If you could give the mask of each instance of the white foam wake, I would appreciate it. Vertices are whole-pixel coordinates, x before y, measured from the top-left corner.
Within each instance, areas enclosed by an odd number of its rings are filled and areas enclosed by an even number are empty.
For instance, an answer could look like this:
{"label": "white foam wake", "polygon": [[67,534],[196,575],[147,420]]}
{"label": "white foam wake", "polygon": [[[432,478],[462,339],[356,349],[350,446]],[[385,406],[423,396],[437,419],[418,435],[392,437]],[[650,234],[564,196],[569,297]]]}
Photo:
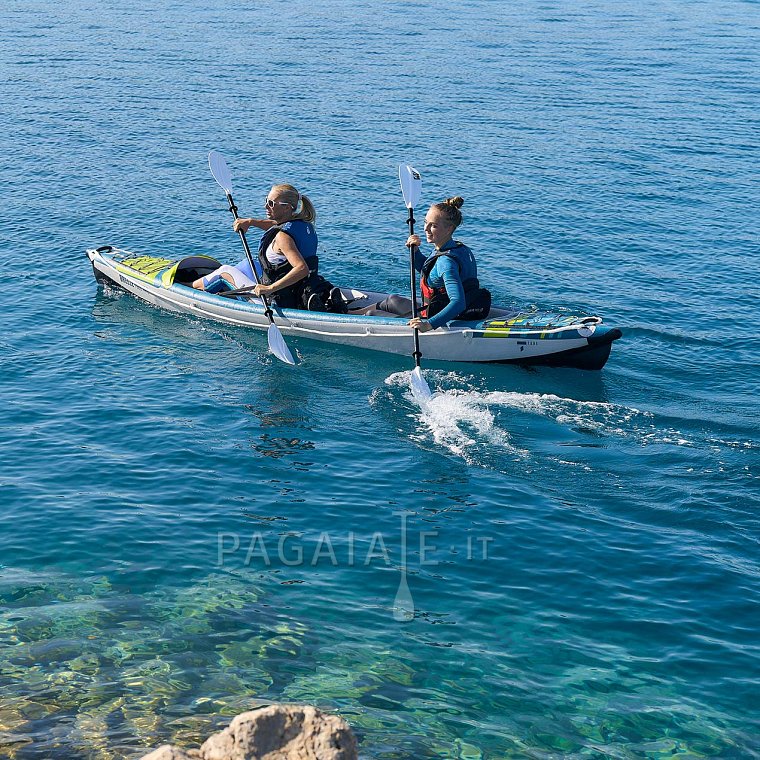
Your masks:
{"label": "white foam wake", "polygon": [[426,430],[410,434],[413,439],[421,441],[430,439],[454,453],[469,459],[468,452],[479,445],[498,448],[519,457],[530,453],[514,446],[507,431],[495,425],[495,416],[488,406],[486,395],[476,391],[448,390],[434,390],[433,395],[426,399],[414,395],[410,389],[410,371],[391,374],[385,381],[387,385],[406,389],[405,397],[419,408],[419,419]]}
{"label": "white foam wake", "polygon": [[410,434],[416,440],[430,439],[462,457],[480,448],[498,448],[517,457],[524,457],[530,454],[528,450],[515,444],[509,431],[499,425],[498,410],[507,408],[526,415],[537,415],[551,420],[561,427],[578,433],[602,437],[631,437],[640,444],[663,443],[682,445],[691,444],[677,431],[657,426],[653,413],[604,401],[581,401],[550,394],[497,391],[480,391],[472,389],[472,380],[452,374],[436,373],[431,384],[433,395],[428,399],[416,399],[409,390],[410,372],[400,372],[390,375],[385,381],[385,385],[406,390],[405,396],[419,411],[418,418],[426,432]]}

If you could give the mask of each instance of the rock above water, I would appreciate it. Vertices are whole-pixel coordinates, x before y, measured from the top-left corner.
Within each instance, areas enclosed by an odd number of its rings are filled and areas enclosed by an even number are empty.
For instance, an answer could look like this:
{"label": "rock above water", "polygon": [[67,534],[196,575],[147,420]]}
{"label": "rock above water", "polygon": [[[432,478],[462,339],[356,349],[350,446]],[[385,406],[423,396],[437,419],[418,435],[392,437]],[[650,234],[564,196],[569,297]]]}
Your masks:
{"label": "rock above water", "polygon": [[197,750],[185,751],[169,745],[165,745],[145,756],[142,760],[356,760],[358,756],[356,741],[347,723],[338,716],[326,715],[312,706],[284,705],[272,705],[237,715],[226,729],[212,736]]}
{"label": "rock above water", "polygon": [[154,751],[143,757],[142,760],[197,760],[201,757],[200,753],[196,750],[185,751],[171,745],[163,745]]}

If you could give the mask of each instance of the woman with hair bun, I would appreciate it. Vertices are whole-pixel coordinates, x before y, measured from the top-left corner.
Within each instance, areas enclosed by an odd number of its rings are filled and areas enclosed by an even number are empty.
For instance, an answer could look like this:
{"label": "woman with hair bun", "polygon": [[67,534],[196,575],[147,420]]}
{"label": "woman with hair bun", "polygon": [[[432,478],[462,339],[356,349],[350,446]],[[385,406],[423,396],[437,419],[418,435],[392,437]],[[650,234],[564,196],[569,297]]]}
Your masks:
{"label": "woman with hair bun", "polygon": [[235,231],[246,231],[252,226],[265,231],[259,244],[258,259],[255,263],[262,284],[257,285],[248,260],[243,260],[233,267],[225,265],[193,283],[194,288],[215,292],[226,289],[228,285],[235,289],[251,287],[255,295],[268,297],[282,308],[308,308],[303,298],[308,282],[318,278],[317,236],[313,223],[316,218],[316,212],[310,200],[290,184],[279,184],[272,187],[265,201],[266,219],[239,218],[234,221],[233,227]]}
{"label": "woman with hair bun", "polygon": [[[414,247],[414,262],[416,270],[421,272],[422,307],[418,311],[420,316],[409,321],[409,325],[424,332],[443,326],[456,319],[483,319],[490,312],[491,298],[490,292],[480,287],[474,255],[467,245],[452,239],[453,233],[462,222],[462,214],[460,209],[464,202],[463,198],[456,196],[432,205],[425,216],[424,230],[427,242],[435,246],[433,253],[426,257],[419,249],[421,242],[419,235],[410,235],[406,243],[407,247]],[[364,312],[373,315],[391,314],[404,317],[412,316],[411,300],[397,295],[393,295]]]}

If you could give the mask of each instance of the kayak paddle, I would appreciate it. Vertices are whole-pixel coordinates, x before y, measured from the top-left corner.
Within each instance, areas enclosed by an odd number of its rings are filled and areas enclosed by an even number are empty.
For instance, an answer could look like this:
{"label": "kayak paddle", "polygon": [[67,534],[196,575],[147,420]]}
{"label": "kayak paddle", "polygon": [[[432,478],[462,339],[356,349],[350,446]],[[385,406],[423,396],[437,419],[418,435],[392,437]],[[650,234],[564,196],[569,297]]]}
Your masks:
{"label": "kayak paddle", "polygon": [[[421,192],[421,176],[412,166],[401,164],[399,168],[399,176],[403,197],[408,210],[408,217],[407,221],[410,235],[414,234],[414,221],[413,211]],[[419,404],[431,397],[431,391],[421,372],[420,364],[421,354],[419,342],[419,329],[413,328],[414,346],[413,357],[415,361],[415,367],[411,374],[410,381],[412,394]],[[416,272],[414,264],[415,247],[410,245],[410,279],[412,311],[412,317],[417,318],[416,287]]]}
{"label": "kayak paddle", "polygon": [[[237,208],[232,197],[232,189],[231,174],[224,158],[219,152],[212,150],[209,154],[208,159],[211,172],[215,180],[225,192],[230,211],[235,219],[239,218]],[[264,296],[259,296],[270,324],[268,331],[268,343],[270,351],[279,359],[287,364],[294,365],[295,361],[279,329],[274,321],[273,312],[269,303]],[[241,228],[238,232],[256,283],[261,284],[256,270],[254,261],[244,232]]]}

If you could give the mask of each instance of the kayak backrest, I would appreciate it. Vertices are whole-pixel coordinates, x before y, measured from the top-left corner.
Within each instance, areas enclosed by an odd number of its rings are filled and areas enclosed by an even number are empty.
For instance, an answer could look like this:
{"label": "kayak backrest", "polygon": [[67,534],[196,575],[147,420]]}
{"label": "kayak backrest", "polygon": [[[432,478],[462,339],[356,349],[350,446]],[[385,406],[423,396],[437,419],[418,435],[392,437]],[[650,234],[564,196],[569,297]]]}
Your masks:
{"label": "kayak backrest", "polygon": [[190,256],[179,261],[174,269],[173,283],[185,285],[191,285],[195,280],[208,275],[220,267],[221,263],[212,257],[204,256]]}

